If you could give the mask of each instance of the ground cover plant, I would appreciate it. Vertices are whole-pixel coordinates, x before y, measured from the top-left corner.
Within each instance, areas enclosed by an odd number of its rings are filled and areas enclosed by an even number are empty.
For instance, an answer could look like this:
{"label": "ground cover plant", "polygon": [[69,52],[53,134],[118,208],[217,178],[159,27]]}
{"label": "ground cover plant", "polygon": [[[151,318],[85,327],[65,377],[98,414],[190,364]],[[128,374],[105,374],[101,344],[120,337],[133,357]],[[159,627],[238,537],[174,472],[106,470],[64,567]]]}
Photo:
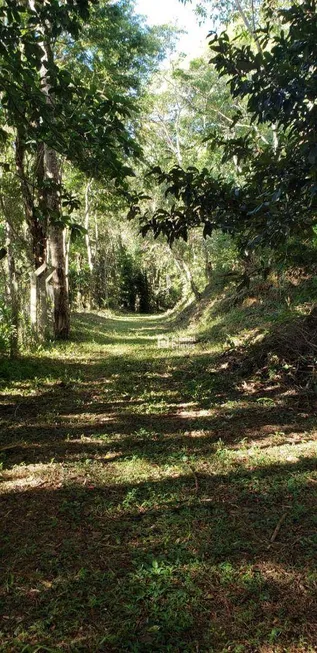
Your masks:
{"label": "ground cover plant", "polygon": [[192,343],[159,349],[157,336],[175,337],[175,316],[140,317],[98,313],[77,315],[74,341],[51,346],[12,365],[1,364],[1,507],[2,601],[4,616],[1,628],[1,650],[6,651],[297,651],[315,651],[316,615],[316,395],[297,396],[273,381],[269,384],[242,378],[239,368],[228,375],[222,354],[229,347],[206,339]]}

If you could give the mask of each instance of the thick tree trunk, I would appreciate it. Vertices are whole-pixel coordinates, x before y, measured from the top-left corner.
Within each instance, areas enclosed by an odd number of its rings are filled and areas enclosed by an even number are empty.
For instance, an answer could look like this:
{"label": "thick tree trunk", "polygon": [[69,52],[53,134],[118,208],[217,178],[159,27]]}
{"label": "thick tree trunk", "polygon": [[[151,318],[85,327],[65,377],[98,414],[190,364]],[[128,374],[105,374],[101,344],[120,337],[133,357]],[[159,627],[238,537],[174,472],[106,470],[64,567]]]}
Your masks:
{"label": "thick tree trunk", "polygon": [[61,226],[51,225],[49,231],[49,236],[51,256],[51,262],[54,269],[52,279],[53,285],[54,307],[54,334],[57,339],[68,339],[70,328],[70,317],[69,304],[68,281],[66,273],[66,260],[65,233]]}
{"label": "thick tree trunk", "polygon": [[[58,223],[61,218],[61,180],[60,167],[56,151],[45,144],[43,152],[43,173],[46,184],[42,200],[48,220],[49,245],[53,270],[52,278],[54,309],[54,334],[57,339],[68,339],[70,328],[70,315],[65,234],[65,228]],[[53,95],[47,73],[50,64],[54,63],[54,56],[50,41],[50,37],[46,37],[44,33],[45,29],[43,25],[43,49],[44,53],[41,70],[43,91],[48,104],[53,104]]]}
{"label": "thick tree trunk", "polygon": [[[48,325],[47,320],[48,313],[47,308],[47,299],[45,279],[45,274],[47,259],[47,225],[45,215],[41,210],[43,206],[42,190],[39,191],[39,211],[35,212],[35,191],[30,184],[25,169],[25,148],[23,134],[17,133],[15,150],[16,156],[16,167],[20,182],[25,213],[26,221],[28,225],[32,241],[32,255],[34,271],[31,277],[30,312],[30,320],[36,337],[44,337]],[[40,188],[43,181],[43,145],[41,144],[38,149],[35,166],[38,185]]]}
{"label": "thick tree trunk", "polygon": [[56,223],[56,217],[60,215],[60,173],[58,159],[56,152],[45,145],[44,163],[46,179],[51,182],[46,191],[46,197],[47,209],[49,217],[49,242],[51,258],[51,264],[53,268],[52,280],[54,304],[54,334],[57,339],[65,339],[69,338],[70,324],[69,295],[68,286],[68,279],[66,265],[66,254],[65,231],[63,227]]}

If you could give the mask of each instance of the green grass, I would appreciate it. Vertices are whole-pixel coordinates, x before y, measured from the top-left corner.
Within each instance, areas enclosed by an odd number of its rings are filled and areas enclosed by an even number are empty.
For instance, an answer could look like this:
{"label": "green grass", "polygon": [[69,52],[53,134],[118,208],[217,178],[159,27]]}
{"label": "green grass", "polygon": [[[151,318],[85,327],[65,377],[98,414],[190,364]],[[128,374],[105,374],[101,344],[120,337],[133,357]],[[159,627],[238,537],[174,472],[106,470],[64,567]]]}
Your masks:
{"label": "green grass", "polygon": [[[315,399],[268,389],[250,378],[244,387],[238,373],[227,374],[218,355],[221,340],[201,342],[191,347],[158,349],[156,336],[174,334],[173,316],[144,317],[83,314],[76,316],[73,340],[69,343],[50,346],[13,364],[1,363],[1,518],[2,599],[1,652],[72,651],[271,652],[315,652],[316,604],[316,446]],[[283,521],[273,541],[272,536],[282,517]],[[239,320],[243,328],[248,318]]]}

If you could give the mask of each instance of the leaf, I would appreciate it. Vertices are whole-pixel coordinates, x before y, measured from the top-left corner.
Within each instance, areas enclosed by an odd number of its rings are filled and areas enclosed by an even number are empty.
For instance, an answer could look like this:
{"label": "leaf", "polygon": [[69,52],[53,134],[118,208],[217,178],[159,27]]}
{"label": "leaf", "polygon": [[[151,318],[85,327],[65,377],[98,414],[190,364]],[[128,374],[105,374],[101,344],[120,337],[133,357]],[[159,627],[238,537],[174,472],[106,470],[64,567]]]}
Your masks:
{"label": "leaf", "polygon": [[308,159],[309,163],[313,165],[316,163],[317,155],[317,145],[314,145],[310,150],[308,155]]}
{"label": "leaf", "polygon": [[75,242],[82,239],[88,232],[87,231],[82,225],[75,223],[74,223],[70,225],[70,237],[72,242]]}

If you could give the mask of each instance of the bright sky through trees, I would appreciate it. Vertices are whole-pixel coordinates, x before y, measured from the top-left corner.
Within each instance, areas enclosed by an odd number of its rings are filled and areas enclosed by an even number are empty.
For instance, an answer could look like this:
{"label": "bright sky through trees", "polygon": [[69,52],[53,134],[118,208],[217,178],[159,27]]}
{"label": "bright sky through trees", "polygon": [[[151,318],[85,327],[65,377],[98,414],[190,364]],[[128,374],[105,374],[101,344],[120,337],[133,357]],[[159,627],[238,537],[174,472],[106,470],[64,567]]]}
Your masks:
{"label": "bright sky through trees", "polygon": [[178,0],[136,0],[136,12],[147,16],[149,25],[158,24],[173,23],[178,25],[182,29],[187,32],[179,39],[178,50],[185,53],[190,56],[196,56],[206,43],[206,37],[210,28],[206,24],[199,26],[197,17],[194,12],[197,2],[193,1],[192,3],[185,6]]}

